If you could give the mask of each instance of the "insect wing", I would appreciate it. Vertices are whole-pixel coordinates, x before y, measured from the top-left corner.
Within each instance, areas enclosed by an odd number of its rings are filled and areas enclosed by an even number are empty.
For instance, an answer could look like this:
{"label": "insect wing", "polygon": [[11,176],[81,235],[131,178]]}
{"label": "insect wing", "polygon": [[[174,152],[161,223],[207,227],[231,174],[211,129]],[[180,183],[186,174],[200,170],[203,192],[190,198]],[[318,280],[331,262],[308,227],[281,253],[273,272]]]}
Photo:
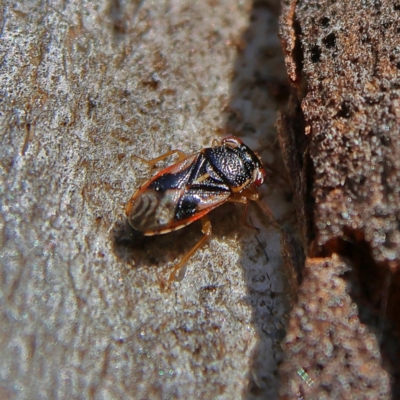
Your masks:
{"label": "insect wing", "polygon": [[164,232],[175,219],[175,210],[190,178],[194,163],[198,157],[197,153],[160,171],[154,176],[139,188],[129,201],[126,208],[126,214],[130,225],[136,230],[145,234],[152,235]]}
{"label": "insect wing", "polygon": [[210,191],[206,189],[187,189],[182,195],[175,214],[175,219],[169,225],[169,231],[180,229],[201,218],[208,213],[228,200],[230,196],[230,192],[223,192],[214,190]]}
{"label": "insect wing", "polygon": [[212,168],[202,153],[198,153],[185,159],[162,170],[143,185],[132,197],[126,209],[128,219],[132,227],[147,236],[167,233],[182,228],[199,219],[212,210],[228,200],[231,194],[228,186],[217,176],[212,173]]}
{"label": "insect wing", "polygon": [[191,175],[193,167],[195,163],[199,156],[199,154],[194,154],[160,171],[145,183],[139,190],[143,190],[149,188],[149,187],[159,191],[167,190],[173,188],[182,188],[187,185]]}

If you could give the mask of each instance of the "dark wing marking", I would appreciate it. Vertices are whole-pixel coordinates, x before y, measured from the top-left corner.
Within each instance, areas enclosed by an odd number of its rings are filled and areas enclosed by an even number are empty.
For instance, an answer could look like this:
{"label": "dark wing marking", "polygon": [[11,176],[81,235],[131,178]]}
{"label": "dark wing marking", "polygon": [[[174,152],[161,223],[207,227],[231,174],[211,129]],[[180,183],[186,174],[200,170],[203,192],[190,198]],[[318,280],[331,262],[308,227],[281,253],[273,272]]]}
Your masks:
{"label": "dark wing marking", "polygon": [[209,186],[205,186],[202,188],[193,188],[186,189],[180,199],[175,211],[175,221],[181,221],[185,219],[192,218],[198,213],[206,210],[210,211],[225,202],[231,195],[229,189],[223,191]]}
{"label": "dark wing marking", "polygon": [[190,215],[189,216],[181,215],[182,219],[172,221],[169,225],[164,228],[161,228],[157,230],[144,232],[144,236],[149,236],[158,234],[162,234],[181,229],[182,228],[198,220],[207,214],[215,208],[226,202],[230,195],[230,193],[226,193],[224,197],[220,196],[214,197],[211,203],[211,197],[209,198],[209,202],[207,207],[203,209],[199,209],[197,206],[197,211]]}
{"label": "dark wing marking", "polygon": [[171,189],[178,189],[183,188],[187,185],[192,173],[193,168],[194,168],[199,157],[199,154],[195,154],[162,170],[159,172],[142,186],[139,190],[143,190],[147,188],[162,192]]}

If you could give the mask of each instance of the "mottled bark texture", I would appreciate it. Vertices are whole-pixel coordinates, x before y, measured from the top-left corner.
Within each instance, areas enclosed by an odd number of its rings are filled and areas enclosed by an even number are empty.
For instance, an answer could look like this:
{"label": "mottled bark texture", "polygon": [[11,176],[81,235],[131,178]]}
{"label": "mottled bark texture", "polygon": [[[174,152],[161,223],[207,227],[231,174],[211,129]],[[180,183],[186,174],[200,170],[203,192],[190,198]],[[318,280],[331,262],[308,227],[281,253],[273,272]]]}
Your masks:
{"label": "mottled bark texture", "polygon": [[[400,134],[400,41],[399,37],[400,11],[396,1],[370,2],[323,2],[299,1],[296,5],[294,17],[288,20],[283,19],[282,37],[286,52],[287,67],[293,84],[297,87],[304,122],[303,133],[309,137],[309,156],[312,161],[312,195],[315,201],[314,225],[318,244],[347,235],[357,239],[361,237],[371,245],[372,253],[377,262],[386,262],[396,269],[400,254],[400,234],[399,230],[400,214]],[[292,10],[294,5],[286,5]]]}
{"label": "mottled bark texture", "polygon": [[380,351],[375,335],[369,332],[359,319],[357,310],[346,290],[346,282],[340,277],[351,267],[336,256],[324,259],[320,258],[309,259],[305,267],[303,284],[298,293],[298,300],[292,312],[287,334],[283,344],[287,358],[281,365],[280,372],[282,376],[281,395],[284,399],[302,398],[311,399],[388,399],[390,391],[390,377],[381,367]]}
{"label": "mottled bark texture", "polygon": [[[398,382],[398,341],[400,326],[398,311],[400,306],[399,287],[400,233],[400,8],[398,1],[316,1],[284,1],[280,35],[285,53],[285,60],[292,87],[292,93],[288,108],[281,116],[278,122],[281,146],[292,183],[302,239],[308,259],[297,308],[308,295],[310,301],[315,294],[310,279],[319,287],[330,283],[311,270],[325,264],[329,269],[338,265],[335,253],[347,258],[354,272],[352,282],[353,300],[371,304],[370,311],[392,326],[391,334],[397,336],[396,345],[389,350],[391,356],[384,359],[387,369]],[[337,347],[343,370],[333,368],[338,360],[310,366],[312,375],[317,374],[318,378],[310,393],[338,398],[348,398],[363,391],[349,380],[359,377],[355,364],[376,365],[367,373],[378,374],[367,379],[369,387],[375,389],[364,398],[381,398],[388,395],[387,377],[382,387],[379,383],[379,359],[375,358],[376,344],[370,349],[358,351],[363,340],[357,329],[347,323],[350,314],[342,308],[332,326],[350,337],[353,329],[353,342],[342,355]],[[287,337],[292,337],[302,326],[294,310]],[[309,328],[314,331],[319,329],[318,318],[311,312]],[[326,307],[326,301],[336,301],[334,293],[331,299],[320,297],[320,307]],[[286,366],[283,370],[283,381],[290,380]],[[314,345],[305,341],[303,345],[311,350]],[[329,257],[323,261],[312,260],[319,256]],[[326,335],[329,329],[321,333],[321,345]],[[286,363],[292,356],[289,344]],[[370,323],[373,330],[382,323]],[[336,345],[335,338],[332,343],[334,350]]]}

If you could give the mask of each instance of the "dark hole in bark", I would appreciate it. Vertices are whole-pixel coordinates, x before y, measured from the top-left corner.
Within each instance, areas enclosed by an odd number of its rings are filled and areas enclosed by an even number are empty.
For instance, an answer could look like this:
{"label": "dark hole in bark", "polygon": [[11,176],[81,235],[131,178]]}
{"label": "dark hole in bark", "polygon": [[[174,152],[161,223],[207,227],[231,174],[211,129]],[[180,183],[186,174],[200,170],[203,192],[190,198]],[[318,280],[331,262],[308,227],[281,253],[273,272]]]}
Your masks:
{"label": "dark hole in bark", "polygon": [[324,38],[323,42],[327,48],[332,48],[336,46],[336,37],[335,33],[330,33],[329,35]]}
{"label": "dark hole in bark", "polygon": [[351,103],[348,101],[343,101],[341,105],[340,110],[337,115],[338,117],[349,118],[351,117],[352,113],[351,107]]}
{"label": "dark hole in bark", "polygon": [[328,17],[325,17],[321,18],[320,22],[321,26],[326,27],[329,25],[330,19]]}
{"label": "dark hole in bark", "polygon": [[321,51],[320,47],[316,45],[311,49],[311,59],[313,63],[316,63],[320,61]]}

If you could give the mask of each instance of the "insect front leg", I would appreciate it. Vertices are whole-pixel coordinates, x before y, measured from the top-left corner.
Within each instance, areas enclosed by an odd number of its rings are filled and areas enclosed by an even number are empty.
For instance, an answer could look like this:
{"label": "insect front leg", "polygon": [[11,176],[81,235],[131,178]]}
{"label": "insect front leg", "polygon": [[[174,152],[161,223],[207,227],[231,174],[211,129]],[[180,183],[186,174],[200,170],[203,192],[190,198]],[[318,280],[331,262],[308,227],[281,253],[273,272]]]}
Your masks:
{"label": "insect front leg", "polygon": [[260,230],[247,222],[247,217],[249,202],[249,200],[254,201],[258,201],[259,199],[259,194],[256,190],[256,189],[250,187],[244,190],[240,193],[232,195],[228,200],[230,202],[241,203],[245,205],[244,211],[242,217],[242,224],[247,227],[256,230],[258,233],[259,231]]}
{"label": "insect front leg", "polygon": [[173,270],[170,275],[168,281],[169,283],[173,281],[175,278],[176,274],[179,270],[181,268],[185,265],[188,260],[205,242],[211,235],[212,233],[212,226],[208,216],[204,216],[201,220],[202,224],[202,233],[205,235],[199,241],[183,258],[179,263],[175,265]]}
{"label": "insect front leg", "polygon": [[179,150],[175,149],[177,150],[172,150],[156,158],[149,160],[147,160],[141,157],[134,155],[132,157],[136,158],[152,167],[158,162],[163,160],[174,154],[178,154],[178,161],[182,161],[183,159],[187,158],[187,155],[183,152]]}

